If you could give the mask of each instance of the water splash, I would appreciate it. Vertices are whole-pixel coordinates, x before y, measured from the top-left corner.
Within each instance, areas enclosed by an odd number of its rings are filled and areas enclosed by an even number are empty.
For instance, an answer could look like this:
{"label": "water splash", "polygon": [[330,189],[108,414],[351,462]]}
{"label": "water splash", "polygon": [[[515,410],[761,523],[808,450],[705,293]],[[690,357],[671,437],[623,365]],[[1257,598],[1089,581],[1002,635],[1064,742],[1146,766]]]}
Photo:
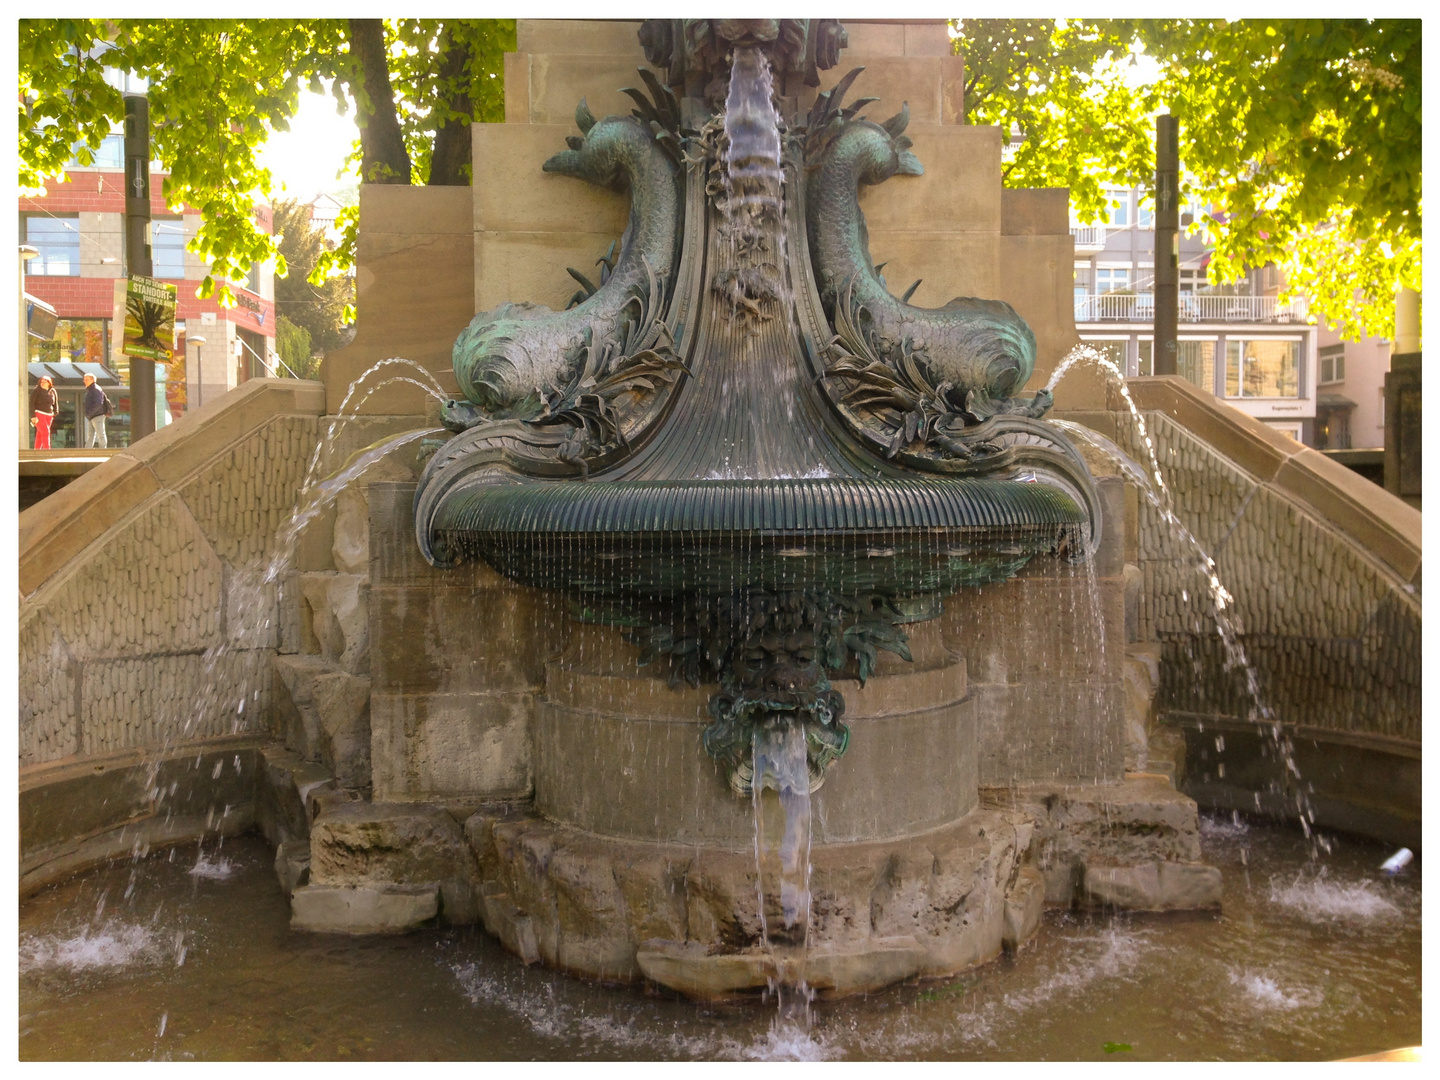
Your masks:
{"label": "water splash", "polygon": [[233,863],[227,858],[217,856],[214,860],[202,854],[197,857],[197,862],[187,871],[190,876],[207,880],[225,880],[231,877],[236,869]]}
{"label": "water splash", "polygon": [[1314,922],[1365,921],[1398,918],[1402,913],[1396,905],[1384,897],[1374,883],[1363,881],[1346,884],[1331,880],[1322,867],[1318,874],[1301,873],[1287,883],[1272,878],[1269,896],[1271,902],[1293,910]]}
{"label": "water splash", "polygon": [[159,964],[169,958],[169,951],[159,934],[147,927],[121,922],[110,922],[95,930],[88,927],[75,935],[22,935],[19,947],[19,971],[23,973],[52,969],[63,969],[73,972],[130,967],[145,964]]}
{"label": "water splash", "polygon": [[1201,836],[1206,838],[1235,839],[1248,835],[1251,830],[1249,823],[1242,819],[1236,810],[1229,819],[1204,814],[1200,816],[1198,830]]}
{"label": "water splash", "polygon": [[626,1051],[666,1055],[687,1060],[827,1060],[839,1054],[828,1040],[791,1026],[774,1025],[751,1041],[727,1035],[689,1035],[674,1031],[657,1030],[640,1014],[641,1004],[611,1004],[606,1014],[595,1014],[560,999],[552,986],[531,986],[524,972],[510,978],[472,962],[449,966],[463,995],[473,1004],[502,1008],[525,1024],[536,1036],[557,1041],[592,1040]]}
{"label": "water splash", "polygon": [[1246,995],[1253,1007],[1272,1010],[1292,1010],[1305,1005],[1318,1004],[1312,994],[1300,993],[1286,993],[1273,978],[1267,975],[1233,972],[1229,975],[1231,983],[1239,987]]}

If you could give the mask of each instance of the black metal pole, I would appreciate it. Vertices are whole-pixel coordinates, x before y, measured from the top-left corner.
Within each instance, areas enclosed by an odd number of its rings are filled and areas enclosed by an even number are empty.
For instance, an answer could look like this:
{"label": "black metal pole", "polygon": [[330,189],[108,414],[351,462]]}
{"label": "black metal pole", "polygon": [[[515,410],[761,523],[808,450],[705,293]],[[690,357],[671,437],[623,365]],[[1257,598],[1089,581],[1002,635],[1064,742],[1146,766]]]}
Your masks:
{"label": "black metal pole", "polygon": [[[127,276],[154,276],[150,240],[150,153],[148,100],[145,95],[128,93],[124,95],[125,117],[124,150],[126,175],[126,234]],[[155,431],[155,367],[152,359],[129,357],[131,443]]]}
{"label": "black metal pole", "polygon": [[1178,185],[1178,123],[1173,115],[1166,113],[1156,117],[1156,215],[1154,273],[1153,373],[1157,375],[1177,375],[1179,212]]}

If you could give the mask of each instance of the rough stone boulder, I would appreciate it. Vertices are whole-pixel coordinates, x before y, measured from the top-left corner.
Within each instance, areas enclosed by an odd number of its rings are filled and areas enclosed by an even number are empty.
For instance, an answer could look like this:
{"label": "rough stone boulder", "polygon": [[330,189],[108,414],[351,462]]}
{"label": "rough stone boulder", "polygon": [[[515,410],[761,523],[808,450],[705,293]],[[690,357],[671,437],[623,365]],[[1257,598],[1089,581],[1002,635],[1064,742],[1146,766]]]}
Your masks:
{"label": "rough stone boulder", "polygon": [[1172,910],[1215,907],[1220,901],[1220,871],[1202,863],[1196,802],[1174,789],[1167,776],[1134,773],[1120,783],[1093,785],[1029,783],[1010,788],[982,788],[982,804],[1029,814],[1035,821],[1034,866],[1043,877],[1046,902],[1053,905],[1104,906],[1141,910]]}
{"label": "rough stone boulder", "polygon": [[[778,973],[763,943],[754,853],[607,839],[505,809],[483,809],[465,821],[465,833],[479,860],[482,917],[487,928],[518,956],[585,975],[623,981],[646,978],[696,999],[726,998],[761,988]],[[1025,864],[1035,828],[1023,815],[979,809],[955,825],[900,842],[817,846],[812,851],[810,942],[804,977],[824,997],[863,993],[909,978],[950,975],[1020,946],[1039,926],[1044,890],[1043,875]]]}
{"label": "rough stone boulder", "polygon": [[339,785],[368,790],[371,781],[370,679],[341,671],[323,657],[278,655],[272,663],[286,691],[279,697],[281,723],[287,742],[301,757],[324,762]]}
{"label": "rough stone boulder", "polygon": [[[438,889],[438,916],[448,924],[472,923],[479,917],[479,874],[476,862],[459,823],[445,810],[434,806],[358,802],[326,802],[311,825],[310,885],[386,892],[396,886]],[[305,891],[296,889],[297,899]]]}

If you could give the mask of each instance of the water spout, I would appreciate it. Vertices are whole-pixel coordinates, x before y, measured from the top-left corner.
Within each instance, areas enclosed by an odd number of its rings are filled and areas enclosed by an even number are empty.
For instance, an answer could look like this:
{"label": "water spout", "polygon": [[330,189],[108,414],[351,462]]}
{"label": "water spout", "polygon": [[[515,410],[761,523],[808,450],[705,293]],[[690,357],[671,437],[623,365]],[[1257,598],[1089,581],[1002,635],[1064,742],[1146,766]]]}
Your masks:
{"label": "water spout", "polygon": [[772,986],[779,1002],[779,1022],[793,1024],[806,1031],[810,1023],[810,991],[805,980],[810,911],[811,779],[807,762],[805,731],[801,724],[783,721],[760,726],[754,734],[752,795],[756,825],[755,844],[763,942],[774,963],[775,974]]}

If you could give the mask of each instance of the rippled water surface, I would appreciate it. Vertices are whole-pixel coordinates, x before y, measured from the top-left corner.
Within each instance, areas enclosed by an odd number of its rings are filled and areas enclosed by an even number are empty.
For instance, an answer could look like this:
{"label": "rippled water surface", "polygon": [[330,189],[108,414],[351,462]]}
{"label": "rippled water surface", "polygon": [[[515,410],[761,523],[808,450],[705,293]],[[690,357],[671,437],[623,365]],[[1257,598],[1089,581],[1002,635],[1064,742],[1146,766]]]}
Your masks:
{"label": "rippled water surface", "polygon": [[773,1002],[703,1007],[625,987],[600,987],[519,963],[478,929],[433,930],[401,938],[353,939],[292,933],[266,845],[247,838],[199,855],[193,846],[77,878],[22,902],[20,913],[19,1047],[21,1059],[628,1059],[634,1058],[1201,1059],[1328,1059],[1420,1043],[1420,863],[1391,879],[1377,871],[1388,849],[1342,837],[1318,866],[1298,832],[1218,818],[1204,825],[1206,854],[1226,875],[1223,916],[1090,917],[1051,911],[1036,940],[1020,953],[953,980],[897,987],[867,999],[816,1003],[810,1032],[775,1027]]}

